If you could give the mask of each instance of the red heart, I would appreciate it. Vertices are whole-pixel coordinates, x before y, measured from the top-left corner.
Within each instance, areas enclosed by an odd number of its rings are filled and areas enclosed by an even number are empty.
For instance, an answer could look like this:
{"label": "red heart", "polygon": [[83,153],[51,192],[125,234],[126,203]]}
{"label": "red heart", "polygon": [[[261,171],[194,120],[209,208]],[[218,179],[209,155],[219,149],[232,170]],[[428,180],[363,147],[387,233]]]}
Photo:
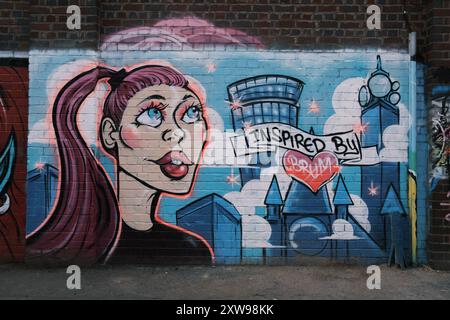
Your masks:
{"label": "red heart", "polygon": [[340,170],[337,157],[332,152],[326,151],[321,152],[315,155],[313,159],[297,151],[289,150],[284,154],[283,161],[283,165],[285,170],[288,175],[309,187],[313,192],[317,192],[321,187],[332,180]]}

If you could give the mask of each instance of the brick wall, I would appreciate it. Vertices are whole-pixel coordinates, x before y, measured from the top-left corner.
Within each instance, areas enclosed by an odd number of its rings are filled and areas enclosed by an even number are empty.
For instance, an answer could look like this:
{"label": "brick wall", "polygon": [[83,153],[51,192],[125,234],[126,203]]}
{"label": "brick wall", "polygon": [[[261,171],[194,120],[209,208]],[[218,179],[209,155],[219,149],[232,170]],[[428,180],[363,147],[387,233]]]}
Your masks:
{"label": "brick wall", "polygon": [[[97,0],[70,1],[66,0],[29,0],[30,12],[30,44],[31,48],[71,48],[75,47],[88,48],[96,48],[98,37],[98,15]],[[70,16],[66,13],[68,5],[77,4],[81,10],[81,20],[82,28],[79,30],[68,30],[66,25],[67,17]]]}
{"label": "brick wall", "polygon": [[16,51],[28,50],[29,46],[29,36],[30,32],[29,25],[29,1],[17,0],[5,0],[0,2],[0,34],[1,50],[18,50]]}
{"label": "brick wall", "polygon": [[[449,38],[448,25],[450,1],[423,1],[384,0],[379,3],[382,10],[382,29],[370,31],[366,28],[367,7],[374,2],[363,0],[326,1],[255,0],[241,1],[167,1],[163,0],[141,1],[114,0],[100,1],[31,0],[27,1],[1,1],[0,35],[6,44],[1,50],[31,50],[30,63],[30,159],[28,177],[31,188],[43,196],[28,197],[27,233],[32,232],[49,213],[60,194],[58,183],[61,169],[55,159],[56,149],[52,128],[49,104],[67,81],[96,65],[108,65],[115,70],[156,59],[169,64],[200,81],[207,91],[213,111],[218,112],[225,127],[237,126],[230,114],[221,114],[224,101],[232,99],[225,88],[234,81],[269,73],[305,81],[307,85],[301,99],[301,129],[308,131],[311,127],[319,134],[325,130],[325,123],[332,114],[334,101],[333,93],[341,84],[348,94],[342,99],[351,104],[362,85],[345,88],[346,82],[358,77],[368,79],[376,67],[376,57],[380,48],[383,66],[401,86],[401,103],[408,105],[408,33],[415,30],[418,35],[418,60],[426,75],[425,83],[419,81],[419,113],[424,117],[422,95],[429,97],[434,85],[443,83],[435,77],[436,70],[449,64]],[[395,204],[400,214],[408,210],[407,180],[406,163],[402,162],[397,180],[387,183],[381,172],[397,173],[388,162],[377,169],[361,166],[358,173],[346,172],[340,180],[336,175],[328,185],[330,194],[349,185],[352,196],[358,194],[364,204],[355,198],[329,199],[337,203],[349,201],[362,212],[367,209],[369,227],[365,228],[364,219],[350,221],[344,207],[333,207],[327,220],[323,217],[314,220],[329,244],[318,255],[343,259],[360,259],[366,262],[386,260],[384,253],[392,242],[390,230],[398,236],[400,230],[391,230],[392,224],[402,226],[402,237],[410,239],[411,226],[390,216],[378,217],[387,199]],[[291,240],[286,235],[287,227],[303,228],[279,212],[287,199],[283,189],[283,205],[263,204],[254,208],[254,213],[267,222],[249,226],[240,220],[243,210],[237,200],[226,196],[255,173],[250,170],[229,167],[223,171],[212,171],[209,176],[201,176],[196,186],[198,194],[187,201],[164,200],[150,207],[160,207],[162,217],[173,224],[202,233],[191,221],[199,211],[199,204],[209,208],[210,219],[231,219],[233,228],[257,236],[269,227],[273,233],[271,241],[284,246],[286,241],[299,244],[302,238]],[[220,235],[203,235],[201,241],[223,243],[211,249],[218,252],[218,261],[229,263],[241,262],[252,263],[283,261],[288,257],[297,256],[292,245],[287,251],[243,246],[238,248]],[[369,238],[359,247],[366,253],[345,253],[345,246],[330,232],[337,217],[351,224],[354,238]],[[426,179],[418,176],[418,220],[420,261],[425,261],[426,204],[423,195]],[[400,107],[394,116],[387,113],[379,120],[370,112],[360,115],[356,130],[372,130],[367,124],[380,120],[383,125],[404,125]],[[81,30],[66,30],[68,4],[79,4],[82,13]],[[447,258],[442,253],[441,239],[448,239],[443,229],[432,227],[432,239],[430,245],[430,257]],[[31,241],[32,257],[37,257],[48,245],[45,234]],[[120,179],[112,174],[114,167],[99,149],[93,151],[101,161],[111,179]],[[100,245],[87,253],[85,258],[90,261],[108,250]],[[323,55],[323,67],[305,53],[313,49]],[[89,128],[88,144],[96,145],[93,126]],[[425,150],[426,132],[420,132],[420,150]],[[103,104],[104,91],[96,91],[95,102]],[[99,239],[116,239],[117,233],[99,234]],[[278,49],[296,51],[296,57],[278,53]],[[427,163],[420,157],[419,171],[423,172]],[[268,216],[277,211],[282,222]],[[362,137],[362,144],[369,145],[370,137]],[[312,95],[316,85],[321,94]],[[75,247],[66,249],[68,258]],[[296,62],[300,57],[311,63]],[[408,140],[396,142],[404,147]],[[337,126],[350,126],[344,121]],[[250,239],[235,239],[244,243]],[[409,249],[406,243],[400,251]],[[87,211],[78,212],[82,218]],[[219,187],[226,180],[226,188]],[[224,209],[229,214],[219,215]],[[430,222],[437,221],[432,214]],[[336,227],[349,227],[347,223]],[[439,249],[439,256],[432,252]],[[320,115],[313,117],[317,109]],[[129,225],[136,226],[134,219]]]}
{"label": "brick wall", "polygon": [[219,27],[236,29],[259,38],[268,48],[285,49],[290,48],[295,49],[342,48],[366,46],[407,49],[408,32],[403,10],[407,9],[410,28],[419,32],[419,44],[421,48],[426,46],[426,35],[422,33],[425,23],[424,16],[429,12],[424,12],[423,0],[408,1],[406,7],[401,0],[384,1],[382,5],[382,30],[371,31],[366,28],[367,8],[373,2],[369,1],[347,1],[342,4],[337,1],[298,3],[298,1],[281,0],[249,1],[182,1],[173,2],[161,0],[153,0],[149,3],[145,1],[120,1],[116,0],[104,1],[86,0],[73,2],[81,7],[83,27],[81,31],[67,31],[65,24],[67,16],[66,10],[71,1],[41,0],[31,1],[2,1],[2,18],[2,28],[0,34],[8,41],[8,48],[27,48],[28,39],[31,35],[31,46],[41,48],[56,47],[73,47],[74,41],[78,47],[95,47],[99,30],[102,37],[127,27],[151,26],[163,19],[193,16],[209,21]]}
{"label": "brick wall", "polygon": [[426,45],[423,51],[425,56],[426,64],[429,66],[428,71],[428,77],[429,81],[427,83],[428,92],[431,93],[431,89],[434,85],[449,82],[448,75],[446,80],[440,78],[445,76],[446,71],[442,71],[437,74],[436,73],[441,67],[448,68],[450,67],[450,29],[449,25],[450,21],[450,1],[445,0],[443,1],[429,1],[424,9],[426,26],[425,31]]}
{"label": "brick wall", "polygon": [[[367,8],[374,1],[298,1],[294,0],[232,1],[219,0],[212,3],[208,1],[189,1],[185,0],[174,2],[159,0],[153,1],[149,4],[138,1],[125,1],[113,0],[101,2],[100,7],[102,35],[108,35],[126,27],[141,26],[150,26],[163,19],[184,17],[188,15],[197,17],[211,22],[220,27],[237,29],[260,39],[268,48],[283,49],[307,49],[340,48],[367,46],[402,49],[407,48],[408,32],[403,14],[403,1],[393,0],[383,1],[382,8],[383,15],[382,22],[382,30],[371,31],[366,28]],[[409,13],[411,28],[415,30],[421,30],[424,25],[422,9],[422,0],[408,1],[406,8]],[[421,46],[425,43],[423,38],[419,36]]]}

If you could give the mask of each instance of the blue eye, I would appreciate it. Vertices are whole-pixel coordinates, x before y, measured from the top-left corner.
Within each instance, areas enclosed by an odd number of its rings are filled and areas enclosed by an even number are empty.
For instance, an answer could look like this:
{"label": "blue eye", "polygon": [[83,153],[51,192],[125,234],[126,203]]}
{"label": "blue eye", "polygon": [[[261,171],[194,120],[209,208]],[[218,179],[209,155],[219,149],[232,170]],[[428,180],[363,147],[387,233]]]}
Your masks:
{"label": "blue eye", "polygon": [[157,127],[162,123],[163,117],[161,111],[155,108],[149,108],[141,113],[136,119],[136,123],[140,125],[145,125],[153,127]]}
{"label": "blue eye", "polygon": [[161,112],[158,110],[154,108],[150,108],[152,109],[148,109],[147,112],[148,116],[152,119],[161,119],[162,117]]}
{"label": "blue eye", "polygon": [[188,108],[184,114],[182,120],[186,123],[192,123],[199,120],[200,118],[201,113],[201,109],[197,106],[192,106]]}

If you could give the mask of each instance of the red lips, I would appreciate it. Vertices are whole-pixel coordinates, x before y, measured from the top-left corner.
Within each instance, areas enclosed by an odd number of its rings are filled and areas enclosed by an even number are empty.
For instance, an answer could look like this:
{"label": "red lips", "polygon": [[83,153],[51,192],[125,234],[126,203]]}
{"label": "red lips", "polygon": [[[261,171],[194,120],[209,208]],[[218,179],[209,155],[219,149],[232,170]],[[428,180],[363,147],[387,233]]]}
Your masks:
{"label": "red lips", "polygon": [[170,178],[175,180],[179,180],[185,177],[189,170],[189,166],[194,163],[181,151],[172,151],[167,153],[160,159],[155,161],[156,164],[160,165],[160,168],[164,175]]}

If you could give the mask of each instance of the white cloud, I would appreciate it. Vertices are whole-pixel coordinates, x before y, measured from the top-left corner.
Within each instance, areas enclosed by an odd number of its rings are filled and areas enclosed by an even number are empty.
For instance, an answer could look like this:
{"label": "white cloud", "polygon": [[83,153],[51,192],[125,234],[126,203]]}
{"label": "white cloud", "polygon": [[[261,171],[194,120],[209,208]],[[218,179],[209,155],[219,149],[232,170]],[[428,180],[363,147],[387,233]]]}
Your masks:
{"label": "white cloud", "polygon": [[47,90],[47,94],[49,105],[53,103],[59,91],[67,82],[75,77],[81,73],[97,66],[97,62],[94,60],[90,60],[84,59],[70,62],[62,65],[55,69],[49,76],[46,83]]}
{"label": "white cloud", "polygon": [[263,218],[259,216],[253,215],[243,215],[242,218],[242,232],[243,236],[242,241],[242,246],[245,248],[261,248],[274,247],[268,241],[270,238],[272,232],[270,224]]}
{"label": "white cloud", "polygon": [[78,115],[78,121],[77,121],[80,132],[83,138],[89,146],[96,145],[98,138],[98,131],[102,114],[102,108],[104,100],[106,99],[108,87],[105,83],[99,83],[94,91],[84,102],[81,106]]}
{"label": "white cloud", "polygon": [[358,94],[360,89],[366,82],[365,78],[357,77],[355,78],[350,78],[345,80],[338,85],[333,93],[332,102],[335,113],[327,120],[324,126],[324,134],[330,134],[338,132],[344,132],[353,130],[355,124],[359,124],[361,120],[361,107],[358,101]]}
{"label": "white cloud", "polygon": [[[56,144],[54,131],[51,119],[54,101],[59,92],[66,83],[84,71],[96,66],[96,62],[92,60],[78,60],[63,65],[57,68],[50,74],[46,83],[48,102],[47,116],[33,124],[30,129],[28,139],[30,143],[48,144],[52,145]],[[85,101],[80,108],[78,119],[78,126],[83,137],[89,145],[95,144],[97,135],[97,119],[100,112],[99,103],[105,98],[106,92],[106,86],[103,84],[98,84],[95,90]]]}
{"label": "white cloud", "polygon": [[[371,232],[371,225],[369,219],[369,211],[367,205],[363,199],[359,196],[354,194],[350,194],[350,197],[354,205],[350,205],[348,208],[348,211],[353,217],[361,226],[367,232]],[[333,183],[326,184],[328,194],[330,199],[334,199],[334,195],[335,193],[333,189]]]}
{"label": "white cloud", "polygon": [[342,219],[338,219],[334,221],[332,226],[333,234],[330,236],[319,238],[322,240],[330,239],[335,240],[356,240],[360,239],[360,238],[354,235],[354,231],[353,226],[347,221]]}
{"label": "white cloud", "polygon": [[354,204],[355,205],[349,206],[348,211],[356,220],[366,232],[370,232],[371,230],[371,226],[370,222],[368,218],[369,212],[367,205],[359,196],[352,194],[350,196]]}
{"label": "white cloud", "polygon": [[280,166],[275,166],[261,170],[261,175],[259,180],[252,180],[245,184],[241,191],[230,192],[223,197],[231,202],[235,206],[242,216],[242,239],[243,247],[274,247],[267,241],[270,239],[272,231],[269,222],[257,215],[255,211],[257,207],[264,207],[264,200],[273,177],[276,174],[282,196],[284,198],[288,189],[289,185],[292,180],[284,171]]}
{"label": "white cloud", "polygon": [[386,128],[383,133],[383,142],[385,147],[380,152],[380,157],[381,161],[386,162],[408,162],[408,134],[410,126],[410,114],[405,105],[399,103],[399,125],[393,125]]}
{"label": "white cloud", "polygon": [[[329,134],[353,130],[355,124],[361,123],[361,107],[358,101],[359,91],[362,86],[366,84],[366,79],[362,78],[351,78],[345,80],[335,88],[332,101],[335,112],[326,122],[324,126],[324,134]],[[364,155],[363,160],[357,163],[347,163],[354,165],[368,165],[380,162],[408,162],[408,133],[410,125],[410,116],[409,112],[404,104],[399,104],[400,119],[399,124],[387,127],[383,133],[383,140],[385,148],[381,150],[378,157],[370,150],[366,149]]]}
{"label": "white cloud", "polygon": [[55,144],[54,131],[50,121],[46,118],[40,120],[34,124],[29,131],[28,141],[31,145],[33,143],[38,144],[48,144],[52,145]]}

